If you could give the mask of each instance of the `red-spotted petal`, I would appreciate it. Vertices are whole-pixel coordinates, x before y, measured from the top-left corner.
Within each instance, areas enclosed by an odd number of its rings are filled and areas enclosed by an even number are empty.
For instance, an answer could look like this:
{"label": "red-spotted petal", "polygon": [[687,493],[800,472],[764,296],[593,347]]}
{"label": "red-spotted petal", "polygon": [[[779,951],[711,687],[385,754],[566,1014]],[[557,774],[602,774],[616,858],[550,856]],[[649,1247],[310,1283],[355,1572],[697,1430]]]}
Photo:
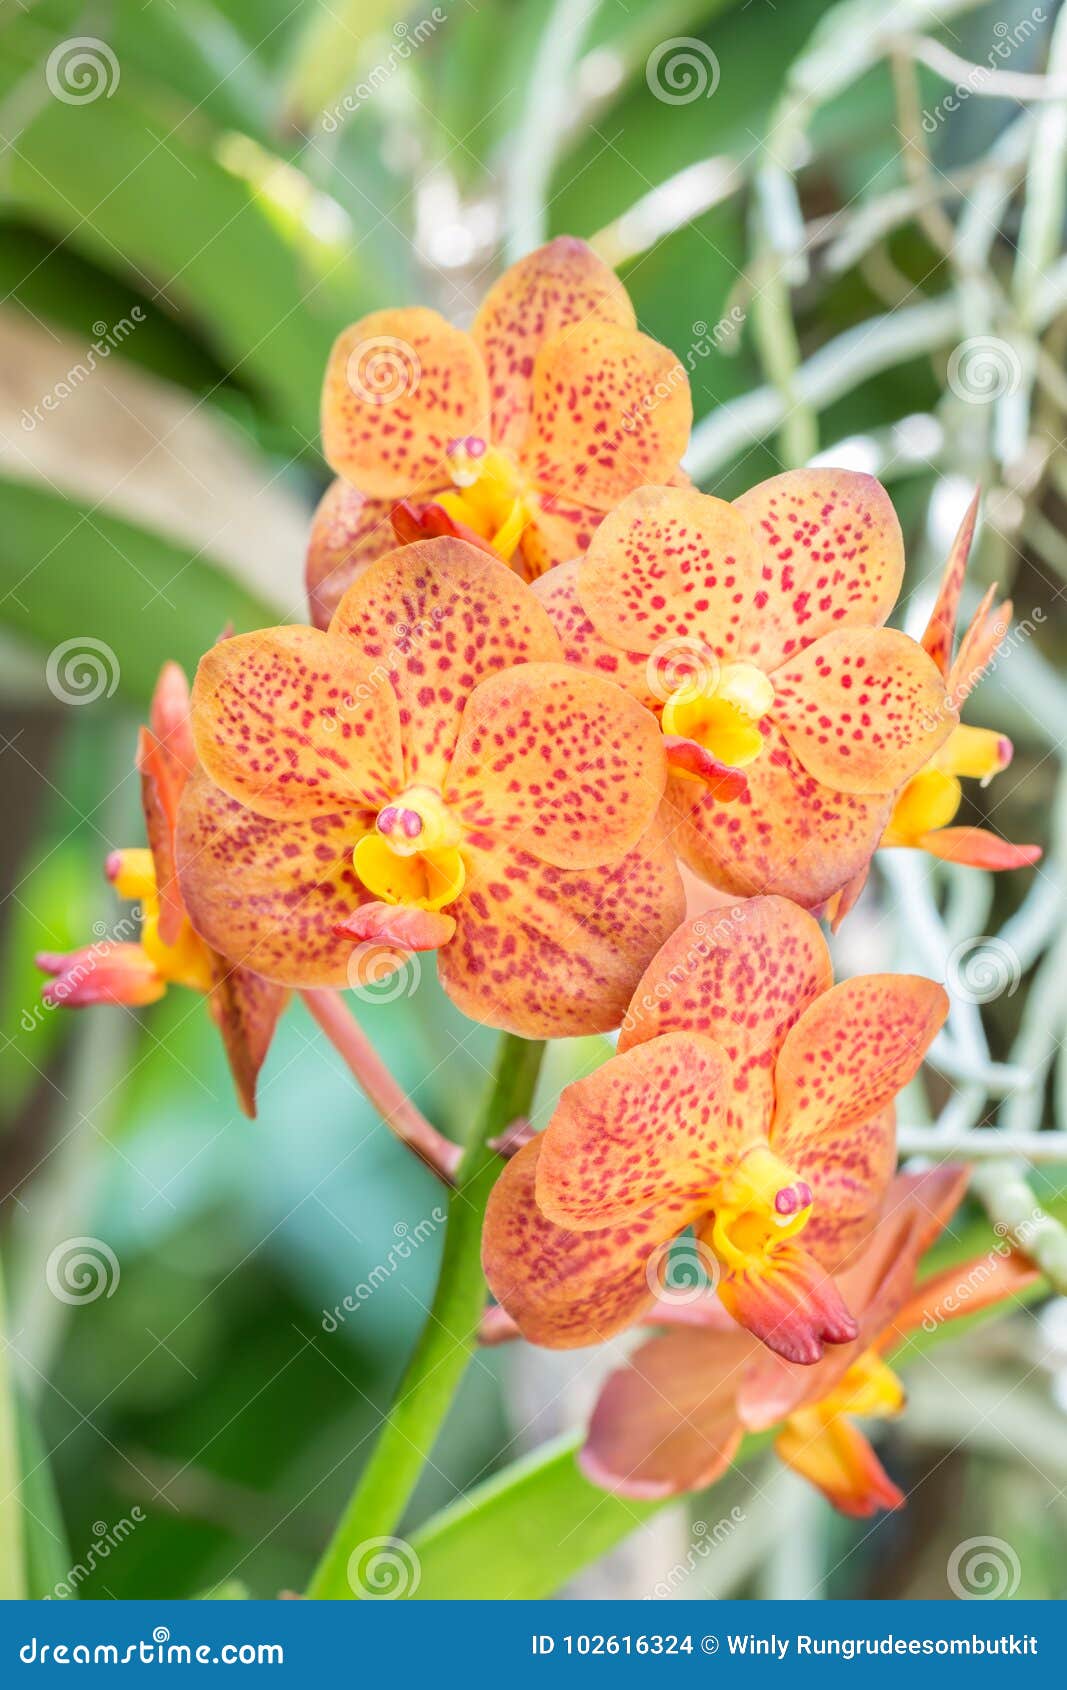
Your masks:
{"label": "red-spotted petal", "polygon": [[241,1108],[249,1118],[256,1118],[256,1081],[271,1043],[278,1020],[288,1000],[288,991],[240,966],[234,966],[222,955],[212,953],[214,985],[209,998],[209,1007],[219,1029],[231,1070]]}
{"label": "red-spotted petal", "polygon": [[310,628],[283,626],[225,640],[202,657],[193,690],[193,725],[199,759],[213,780],[231,795],[263,815],[277,818],[333,815],[339,807],[377,810],[402,784],[399,711],[392,689],[349,642]]}
{"label": "red-spotted petal", "polygon": [[765,748],[757,760],[745,768],[746,791],[726,807],[691,781],[669,780],[665,801],[672,838],[679,855],[691,870],[722,890],[741,896],[775,893],[811,909],[819,909],[836,892],[866,870],[882,836],[893,805],[893,795],[861,796],[831,790],[807,773],[771,722],[764,723]]}
{"label": "red-spotted petal", "polygon": [[278,820],[258,815],[231,798],[201,773],[191,778],[181,802],[177,840],[177,861],[182,892],[192,925],[213,949],[270,980],[299,987],[346,985],[352,940],[337,937],[336,929],[355,906],[369,898],[350,862],[354,839],[373,822],[370,814],[322,815],[307,819]]}
{"label": "red-spotted petal", "polygon": [[920,642],[942,674],[947,677],[951,667],[960,599],[976,525],[981,491],[976,488],[953,542],[939,589],[938,597]]}
{"label": "red-spotted petal", "polygon": [[608,1031],[620,1025],[640,972],[684,914],[684,896],[675,861],[657,822],[619,864],[576,872],[548,866],[528,853],[512,850],[471,850],[464,892],[450,910],[458,925],[454,941],[438,953],[438,971],[443,985],[460,1009],[471,1018],[530,1037],[578,1036]]}
{"label": "red-spotted petal", "polygon": [[741,1372],[758,1347],[748,1335],[735,1330],[732,1334],[675,1331],[642,1344],[627,1365],[611,1373],[600,1393],[578,1461],[587,1477],[604,1488],[636,1499],[653,1500],[705,1487],[718,1479],[731,1463],[743,1436],[735,1399]]}
{"label": "red-spotted petal", "polygon": [[661,734],[652,715],[611,682],[562,664],[528,663],[492,677],[476,688],[467,704],[448,780],[445,800],[470,829],[499,841],[506,841],[562,868],[588,868],[616,861],[643,835],[659,807],[667,774]]}
{"label": "red-spotted petal", "polygon": [[744,655],[768,671],[833,629],[882,624],[896,602],[904,571],[904,549],[899,523],[886,490],[871,476],[836,468],[791,470],[751,488],[734,503],[751,527],[758,576],[744,613]]}
{"label": "red-spotted petal", "polygon": [[482,357],[470,337],[430,309],[414,307],[376,311],[343,331],[332,348],[324,380],[321,423],[324,455],[336,473],[376,498],[426,497],[449,481],[447,447],[452,439],[469,435],[487,437],[489,428],[488,384]]}
{"label": "red-spotted petal", "polygon": [[580,559],[574,559],[550,570],[534,583],[533,591],[548,613],[561,640],[565,661],[614,681],[651,708],[659,701],[650,688],[648,656],[626,651],[602,639],[587,615],[578,597],[577,588]]}
{"label": "red-spotted petal", "polygon": [[655,1301],[647,1262],[666,1237],[659,1218],[640,1218],[600,1232],[573,1233],[554,1226],[539,1209],[535,1194],[536,1168],[543,1140],[536,1137],[508,1162],[490,1196],[483,1233],[482,1260],[489,1287],[529,1341],[552,1349],[566,1349],[601,1343],[637,1320]]}
{"label": "red-spotted petal", "polygon": [[603,517],[603,513],[568,495],[534,490],[526,499],[531,522],[522,535],[521,548],[527,578],[534,582],[553,567],[578,559],[586,551]]}
{"label": "red-spotted petal", "polygon": [[678,1232],[708,1208],[708,1194],[745,1149],[742,1134],[727,1124],[722,1098],[728,1079],[728,1057],[712,1040],[693,1032],[671,1032],[612,1058],[593,1074],[566,1087],[543,1137],[537,1177],[537,1199],[542,1212],[558,1225],[584,1231],[617,1224],[652,1210],[663,1216],[666,1235]]}
{"label": "red-spotted petal", "polygon": [[396,538],[391,517],[394,499],[373,499],[339,477],[327,489],[314,513],[307,551],[305,573],[311,620],[317,628],[326,629],[339,601],[363,567],[396,548]]}
{"label": "red-spotted petal", "polygon": [[458,539],[443,537],[401,547],[365,569],[341,600],[330,627],[331,636],[341,636],[358,647],[359,659],[372,669],[376,680],[387,679],[399,701],[406,779],[441,787],[454,749],[462,713],[474,689],[491,675],[528,661],[558,662],[561,648],[548,617],[532,593],[503,562]]}
{"label": "red-spotted petal", "polygon": [[818,782],[836,791],[859,794],[883,794],[897,790],[937,751],[957,722],[947,703],[944,682],[934,664],[918,644],[896,630],[856,628],[827,634],[774,674],[775,698],[772,710],[774,720],[801,764]]}
{"label": "red-spotted petal", "polygon": [[591,318],[562,331],[542,347],[535,360],[530,425],[520,455],[526,473],[540,490],[605,511],[637,486],[667,480],[682,459],[693,417],[688,380],[680,363],[668,349],[636,331]]}
{"label": "red-spotted petal", "polygon": [[542,344],[571,325],[585,323],[590,317],[634,329],[634,311],[619,279],[583,241],[565,235],[534,251],[509,268],[488,292],[475,318],[472,333],[482,352],[489,378],[494,440],[498,445],[519,448],[528,423],[534,362]]}

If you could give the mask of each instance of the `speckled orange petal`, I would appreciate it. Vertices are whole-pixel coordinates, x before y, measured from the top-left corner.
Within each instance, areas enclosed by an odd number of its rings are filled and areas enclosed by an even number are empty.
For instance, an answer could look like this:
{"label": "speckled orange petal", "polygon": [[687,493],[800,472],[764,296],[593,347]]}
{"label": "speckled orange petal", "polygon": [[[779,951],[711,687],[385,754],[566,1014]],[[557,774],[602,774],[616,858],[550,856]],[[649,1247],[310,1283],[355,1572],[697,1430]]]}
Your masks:
{"label": "speckled orange petal", "polygon": [[832,791],[808,774],[770,721],[764,725],[765,749],[758,759],[744,769],[747,790],[727,806],[706,795],[691,781],[669,780],[665,800],[673,840],[680,857],[693,871],[721,889],[741,896],[774,893],[814,910],[866,868],[881,839],[893,805],[893,795],[861,796]]}
{"label": "speckled orange petal", "polygon": [[1031,1260],[1019,1252],[1006,1247],[1008,1240],[1004,1238],[993,1248],[974,1260],[943,1271],[921,1282],[896,1316],[893,1337],[923,1325],[928,1332],[933,1325],[972,1315],[998,1302],[1013,1298],[1042,1276]]}
{"label": "speckled orange petal", "polygon": [[1042,847],[1035,845],[1014,844],[985,829],[967,826],[936,829],[922,835],[918,842],[919,848],[940,859],[994,871],[1031,866],[1041,859]]}
{"label": "speckled orange petal", "polygon": [[151,728],[141,726],[135,759],[141,780],[141,794],[147,841],[151,852],[159,905],[158,932],[164,944],[173,945],[177,939],[185,917],[174,861],[174,837],[179,801],[187,776],[183,766],[167,755],[163,745]]}
{"label": "speckled orange petal", "polygon": [[530,524],[523,533],[521,548],[527,579],[535,581],[552,568],[579,558],[585,553],[603,517],[603,513],[565,495],[535,491],[527,496],[527,506],[530,516]]}
{"label": "speckled orange petal", "polygon": [[589,319],[563,331],[543,346],[535,361],[529,430],[520,453],[524,471],[539,489],[605,511],[637,486],[666,481],[682,459],[693,417],[688,380],[680,363],[668,349],[636,331]]}
{"label": "speckled orange petal", "polygon": [[557,565],[534,583],[533,591],[548,613],[561,641],[565,661],[614,681],[650,708],[662,701],[650,689],[648,656],[630,652],[601,638],[578,599],[577,586],[581,559]]}
{"label": "speckled orange petal", "polygon": [[235,962],[278,983],[302,987],[345,985],[353,941],[337,937],[335,929],[352,909],[369,896],[354,873],[351,860],[353,838],[370,825],[371,815],[320,816],[280,821],[254,814],[215,786],[205,773],[193,775],[182,798],[176,846],[180,884],[191,922],[206,943]]}
{"label": "speckled orange petal", "polygon": [[989,666],[1010,628],[1013,607],[1011,601],[995,604],[995,587],[990,587],[962,638],[957,656],[949,672],[948,689],[954,708],[959,711],[976,684]]}
{"label": "speckled orange petal", "polygon": [[556,1224],[584,1232],[616,1224],[652,1210],[663,1215],[665,1235],[677,1233],[708,1208],[708,1195],[745,1148],[741,1133],[727,1124],[722,1100],[728,1077],[728,1058],[715,1042],[698,1033],[669,1032],[608,1060],[591,1075],[566,1087],[543,1135],[536,1196],[543,1213]]}
{"label": "speckled orange petal", "polygon": [[748,523],[733,505],[686,487],[645,486],[629,494],[601,524],[579,569],[576,584],[580,603],[602,640],[643,655],[662,652],[661,667],[668,673],[672,656],[671,642],[698,643],[716,657],[744,656],[743,627],[746,612],[759,588],[755,548]]}
{"label": "speckled orange petal", "polygon": [[201,660],[193,690],[193,725],[198,755],[206,771],[224,790],[263,816],[305,818],[351,807],[375,811],[402,783],[399,711],[386,677],[377,674],[350,643],[312,628],[283,626],[229,639],[213,647]]}
{"label": "speckled orange petal", "polygon": [[616,861],[642,836],[658,809],[667,775],[661,734],[652,715],[611,682],[563,664],[531,662],[485,680],[473,692],[465,710],[445,793],[446,802],[467,827],[498,841],[508,841],[559,867],[588,868]]}
{"label": "speckled orange petal", "polygon": [[838,1511],[855,1518],[867,1518],[880,1511],[900,1508],[907,1498],[886,1473],[865,1435],[845,1415],[837,1415],[828,1423],[788,1425],[776,1440],[775,1449],[780,1459],[818,1488]]}
{"label": "speckled orange petal", "polygon": [[461,898],[449,909],[457,923],[456,939],[437,955],[442,984],[461,1010],[473,1019],[531,1037],[577,1036],[609,1031],[622,1021],[635,983],[655,951],[683,917],[684,896],[674,857],[657,822],[618,865],[576,872],[548,866],[526,852],[473,850],[468,853],[468,878]]}
{"label": "speckled orange petal", "polygon": [[940,585],[936,602],[920,642],[942,674],[948,676],[951,667],[960,599],[978,515],[980,490],[976,488],[952,545]]}
{"label": "speckled orange petal", "polygon": [[263,979],[246,968],[234,965],[218,953],[211,954],[214,985],[209,1000],[209,1006],[220,1032],[242,1110],[250,1119],[256,1116],[256,1084],[279,1018],[288,1000],[288,989]]}
{"label": "speckled orange petal", "polygon": [[434,311],[421,307],[376,311],[343,331],[332,348],[324,380],[321,421],[323,452],[335,472],[374,497],[387,499],[427,493],[447,483],[447,449],[450,439],[471,434],[487,437],[489,412],[488,383],[482,358],[473,340]]}
{"label": "speckled orange petal", "polygon": [[899,522],[886,490],[870,475],[833,468],[791,470],[753,487],[734,502],[750,525],[756,554],[757,585],[744,610],[744,650],[747,657],[768,671],[833,629],[882,624],[894,606],[903,577],[905,557]]}
{"label": "speckled orange petal", "polygon": [[653,1500],[709,1486],[727,1470],[743,1437],[735,1400],[740,1371],[757,1350],[755,1342],[741,1331],[725,1334],[677,1330],[642,1344],[627,1364],[610,1375],[600,1392],[578,1460],[587,1477],[607,1490],[642,1500]]}
{"label": "speckled orange petal", "polygon": [[306,556],[305,576],[311,619],[316,628],[326,629],[339,601],[361,569],[376,558],[394,550],[397,544],[391,517],[394,499],[372,499],[339,477],[331,483],[314,513]]}
{"label": "speckled orange petal", "polygon": [[[916,1073],[929,1046],[948,1014],[948,997],[941,986],[921,976],[882,974],[849,979],[826,992],[804,1012],[786,1037],[778,1059],[775,1078],[776,1106],[771,1141],[776,1153],[794,1167],[798,1159],[819,1156],[821,1147],[833,1144],[885,1108]],[[857,1181],[867,1184],[863,1167],[864,1147],[857,1144]]]}
{"label": "speckled orange petal", "polygon": [[783,898],[757,898],[699,916],[679,927],[653,959],[635,990],[618,1042],[621,1053],[671,1030],[686,1029],[712,1038],[729,1055],[731,1072],[726,1101],[731,1125],[740,1131],[762,1133],[771,1121],[773,1064],[790,1027],[834,980],[828,950],[815,919]]}
{"label": "speckled orange petal", "polygon": [[550,621],[533,594],[504,562],[457,538],[441,537],[398,548],[364,570],[339,603],[329,631],[353,641],[377,678],[387,677],[400,705],[406,779],[442,786],[459,730],[460,718],[474,688],[491,675],[527,661],[558,661],[562,653]]}
{"label": "speckled orange petal", "polygon": [[489,378],[495,443],[517,449],[526,432],[535,359],[542,345],[566,327],[594,317],[632,330],[635,326],[634,311],[622,283],[585,242],[565,235],[534,251],[509,268],[486,294],[471,331],[482,353]]}
{"label": "speckled orange petal", "polygon": [[598,1232],[573,1233],[554,1226],[539,1209],[535,1195],[536,1170],[542,1142],[539,1136],[526,1145],[508,1162],[489,1198],[482,1242],[482,1263],[491,1291],[530,1342],[558,1350],[601,1343],[637,1320],[654,1303],[654,1274],[647,1271],[649,1258],[668,1237],[659,1218],[638,1218],[622,1226]]}
{"label": "speckled orange petal", "polygon": [[896,1166],[895,1108],[891,1103],[867,1118],[846,1128],[805,1139],[789,1135],[789,1150],[782,1150],[776,1129],[772,1129],[771,1139],[778,1155],[791,1157],[789,1165],[795,1174],[807,1181],[814,1195],[813,1213],[798,1241],[822,1267],[841,1273],[862,1255],[876,1226],[882,1202]]}
{"label": "speckled orange petal", "polygon": [[174,783],[180,788],[183,776],[190,774],[197,764],[191,729],[189,685],[185,673],[176,662],[169,661],[163,664],[153,692],[150,710],[150,724],[153,732],[164,748],[165,754],[174,767]]}
{"label": "speckled orange petal", "polygon": [[801,763],[816,780],[836,791],[876,795],[898,790],[937,751],[955,726],[956,718],[947,705],[944,681],[930,658],[917,643],[896,630],[856,628],[828,634],[774,674],[773,719]]}

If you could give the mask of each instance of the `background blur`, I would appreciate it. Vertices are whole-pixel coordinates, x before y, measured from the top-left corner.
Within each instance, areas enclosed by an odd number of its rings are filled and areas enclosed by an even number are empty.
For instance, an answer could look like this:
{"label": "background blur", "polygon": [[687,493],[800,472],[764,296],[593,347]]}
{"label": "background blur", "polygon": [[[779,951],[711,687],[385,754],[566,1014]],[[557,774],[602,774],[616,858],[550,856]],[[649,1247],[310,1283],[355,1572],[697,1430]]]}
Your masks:
{"label": "background blur", "polygon": [[[726,495],[817,454],[883,477],[910,542],[906,624],[918,627],[972,483],[986,490],[974,581],[1012,592],[1022,632],[974,699],[969,718],[1012,734],[1017,760],[963,817],[1047,846],[1040,870],[992,877],[893,853],[837,946],[842,968],[916,967],[944,978],[948,956],[980,970],[900,1118],[908,1132],[1067,1128],[1065,870],[1067,866],[1062,597],[1067,579],[1067,258],[1064,254],[1067,25],[1057,5],[869,0],[419,0],[219,0],[0,0],[0,694],[4,779],[0,1174],[8,1340],[0,1365],[19,1403],[20,1451],[1,1458],[0,1544],[29,1512],[38,1592],[56,1588],[101,1545],[78,1589],[90,1596],[195,1595],[235,1575],[260,1596],[301,1585],[351,1485],[420,1323],[439,1254],[438,1189],[376,1122],[299,1006],[287,1014],[265,1070],[259,1122],[243,1121],[202,1002],[178,991],[144,1014],[42,1010],[32,956],[111,932],[119,911],[100,869],[110,847],[141,842],[133,743],[157,668],[172,656],[191,669],[218,632],[302,617],[302,555],[309,513],[327,478],[317,443],[318,386],[333,335],[381,304],[428,302],[464,323],[504,263],[561,231],[584,236],[622,273],[644,328],[690,368],[697,422],[689,467],[704,488]],[[990,1531],[1014,1547],[1022,1596],[1061,1595],[1067,1532],[1067,1321],[1053,1300],[946,1346],[911,1371],[912,1407],[882,1451],[913,1505],[873,1528],[844,1521],[785,1475],[758,1469],[723,1486],[702,1517],[745,1516],[723,1546],[690,1559],[670,1594],[943,1596],[951,1546]],[[411,1509],[410,1525],[540,1438],[576,1422],[602,1364],[496,1352],[477,1360]],[[427,1114],[460,1136],[478,1103],[492,1037],[461,1019],[427,977],[410,996],[354,1005]],[[684,1556],[690,1531],[675,1510],[581,1582],[580,1593],[647,1595]],[[86,1237],[108,1247],[90,1294],[54,1292],[62,1249]],[[554,1051],[543,1098],[600,1053],[578,1044]],[[1035,1185],[1059,1191],[1058,1140],[1044,1141]],[[340,1324],[329,1312],[375,1272],[374,1291]]]}

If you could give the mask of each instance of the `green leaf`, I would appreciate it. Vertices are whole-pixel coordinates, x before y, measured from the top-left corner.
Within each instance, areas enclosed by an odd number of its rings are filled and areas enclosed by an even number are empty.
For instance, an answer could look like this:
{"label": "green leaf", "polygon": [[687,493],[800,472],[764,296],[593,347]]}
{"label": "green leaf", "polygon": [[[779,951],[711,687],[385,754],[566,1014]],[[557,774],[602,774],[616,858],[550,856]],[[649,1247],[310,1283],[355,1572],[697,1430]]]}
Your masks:
{"label": "green leaf", "polygon": [[173,657],[192,674],[200,657],[229,622],[239,632],[273,624],[277,613],[209,562],[136,525],[30,485],[0,480],[0,618],[49,653],[63,641],[86,637],[105,643],[115,658],[102,657],[106,670],[102,692],[120,691],[141,704],[147,701],[162,662]]}
{"label": "green leaf", "polygon": [[15,1392],[19,1450],[22,1478],[20,1492],[23,1519],[27,1594],[32,1599],[43,1599],[69,1578],[72,1559],[50,1462],[31,1410],[21,1393]]}
{"label": "green leaf", "polygon": [[23,1501],[20,1493],[21,1467],[18,1445],[17,1413],[7,1345],[7,1322],[2,1279],[0,1275],[0,1599],[11,1600],[26,1596],[26,1573],[23,1542]]}

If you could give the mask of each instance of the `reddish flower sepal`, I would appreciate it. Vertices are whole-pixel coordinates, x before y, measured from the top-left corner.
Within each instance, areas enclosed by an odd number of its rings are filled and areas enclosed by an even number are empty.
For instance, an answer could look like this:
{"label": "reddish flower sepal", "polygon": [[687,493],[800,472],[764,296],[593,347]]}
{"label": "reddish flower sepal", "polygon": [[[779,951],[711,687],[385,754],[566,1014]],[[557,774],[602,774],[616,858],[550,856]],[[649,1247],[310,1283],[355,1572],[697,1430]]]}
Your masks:
{"label": "reddish flower sepal", "polygon": [[188,682],[178,665],[169,662],[162,670],[153,696],[150,724],[140,729],[137,758],[148,847],[110,853],[105,871],[121,896],[135,901],[140,930],[139,942],[103,940],[67,954],[40,952],[37,965],[53,977],[42,990],[43,1000],[54,1006],[81,1007],[102,1003],[141,1006],[158,1000],[172,983],[203,992],[224,1044],[242,1110],[254,1118],[256,1081],[288,993],[211,949],[191,927],[175,872],[175,832],[178,804],[196,762],[189,723]]}
{"label": "reddish flower sepal", "polygon": [[654,958],[632,997],[615,1056],[589,1077],[566,1088],[546,1131],[507,1165],[490,1199],[482,1251],[487,1278],[498,1300],[530,1341],[561,1349],[601,1341],[646,1315],[656,1296],[655,1254],[691,1225],[728,1311],[773,1350],[807,1366],[856,1334],[853,1317],[829,1275],[870,1235],[896,1159],[892,1099],[915,1072],[948,1010],[942,988],[920,977],[879,975],[833,984],[829,954],[814,917],[783,899],[769,896],[706,914],[681,926]]}
{"label": "reddish flower sepal", "polygon": [[588,1477],[605,1488],[638,1499],[661,1498],[705,1487],[721,1476],[734,1458],[745,1432],[779,1428],[775,1446],[780,1458],[815,1484],[840,1512],[859,1517],[898,1507],[906,1500],[851,1417],[895,1416],[904,1406],[904,1391],[883,1356],[907,1344],[908,1335],[1008,1298],[1034,1281],[1035,1269],[1020,1255],[1002,1243],[979,1260],[915,1284],[918,1261],[951,1219],[966,1189],[967,1169],[944,1166],[920,1175],[899,1175],[889,1189],[880,1220],[868,1246],[837,1274],[839,1292],[856,1314],[858,1329],[853,1342],[828,1352],[820,1363],[806,1369],[769,1354],[746,1335],[725,1325],[716,1304],[684,1307],[685,1324],[640,1346],[627,1365],[611,1375],[597,1402],[580,1462]]}

